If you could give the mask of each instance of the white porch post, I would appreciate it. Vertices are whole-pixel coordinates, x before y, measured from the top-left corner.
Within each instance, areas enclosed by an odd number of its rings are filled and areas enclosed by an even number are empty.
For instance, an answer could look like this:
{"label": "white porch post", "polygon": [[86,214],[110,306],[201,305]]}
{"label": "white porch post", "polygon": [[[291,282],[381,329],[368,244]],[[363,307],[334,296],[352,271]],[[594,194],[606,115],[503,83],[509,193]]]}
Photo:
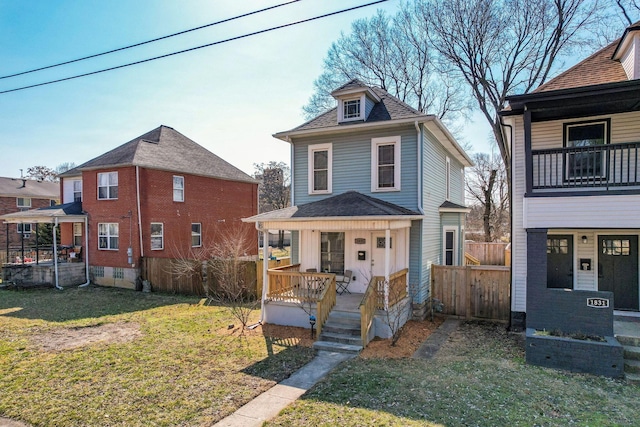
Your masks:
{"label": "white porch post", "polygon": [[263,270],[262,274],[263,276],[263,282],[261,306],[261,322],[267,322],[265,311],[265,303],[269,285],[268,278],[268,265],[269,261],[268,256],[268,229],[261,229],[263,236]]}
{"label": "white porch post", "polygon": [[389,289],[390,267],[390,230],[388,227],[385,231],[385,256],[384,275],[385,279],[384,286],[384,304],[385,310],[388,310],[389,294]]}

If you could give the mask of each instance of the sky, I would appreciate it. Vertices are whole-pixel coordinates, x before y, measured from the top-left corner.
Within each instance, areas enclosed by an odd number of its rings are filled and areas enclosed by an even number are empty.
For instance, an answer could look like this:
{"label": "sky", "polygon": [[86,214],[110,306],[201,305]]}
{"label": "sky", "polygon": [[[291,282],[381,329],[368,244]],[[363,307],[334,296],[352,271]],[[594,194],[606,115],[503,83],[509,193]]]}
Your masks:
{"label": "sky", "polygon": [[[381,4],[139,65],[55,84],[0,95],[0,176],[17,177],[30,166],[41,165],[53,168],[65,162],[83,163],[161,125],[170,126],[247,173],[253,174],[255,163],[278,161],[290,162],[289,145],[272,137],[274,133],[290,129],[304,122],[302,107],[313,93],[313,81],[321,74],[323,60],[331,44],[342,32],[349,33],[352,20],[372,16],[379,7],[393,15],[400,0],[392,0]],[[170,1],[146,0],[32,0],[28,2],[0,0],[0,77],[136,43],[285,2],[287,0],[192,0]],[[369,0],[303,0],[261,14],[106,56],[13,78],[0,79],[0,91],[85,73],[172,52],[367,3]],[[463,124],[462,142],[469,142],[476,152],[488,152],[490,128],[478,112]]]}

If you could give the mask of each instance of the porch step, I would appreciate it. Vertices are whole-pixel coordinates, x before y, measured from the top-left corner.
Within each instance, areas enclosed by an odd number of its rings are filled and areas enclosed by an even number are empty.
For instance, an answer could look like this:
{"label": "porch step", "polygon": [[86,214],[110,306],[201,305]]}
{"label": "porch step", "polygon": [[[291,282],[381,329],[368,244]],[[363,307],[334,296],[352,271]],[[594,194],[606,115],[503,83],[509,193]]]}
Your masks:
{"label": "porch step", "polygon": [[354,345],[334,342],[324,341],[317,341],[313,344],[313,348],[317,351],[325,351],[346,353],[353,354],[357,354],[364,348],[360,345]]}
{"label": "porch step", "polygon": [[640,360],[640,347],[636,346],[631,346],[623,345],[624,353],[624,359],[633,360]]}
{"label": "porch step", "polygon": [[624,368],[625,374],[640,374],[640,361],[638,360],[630,360],[625,358],[624,363]]}
{"label": "porch step", "polygon": [[626,336],[617,335],[616,338],[621,345],[625,346],[640,347],[640,337]]}
{"label": "porch step", "polygon": [[361,337],[358,335],[337,333],[325,332],[324,327],[319,339],[322,341],[331,342],[361,346],[362,342]]}
{"label": "porch step", "polygon": [[631,382],[632,382],[640,384],[640,374],[636,374],[625,372],[625,379]]}

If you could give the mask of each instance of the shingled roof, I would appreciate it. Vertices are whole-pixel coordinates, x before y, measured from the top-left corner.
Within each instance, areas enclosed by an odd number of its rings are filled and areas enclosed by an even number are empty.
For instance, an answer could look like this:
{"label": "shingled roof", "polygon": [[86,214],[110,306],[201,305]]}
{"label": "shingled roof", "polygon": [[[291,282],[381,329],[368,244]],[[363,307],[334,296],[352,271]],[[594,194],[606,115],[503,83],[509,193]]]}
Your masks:
{"label": "shingled roof", "polygon": [[421,213],[354,191],[349,191],[344,193],[317,201],[301,205],[264,213],[245,219],[249,222],[286,220],[291,219],[328,218],[361,217],[396,217],[400,216],[421,217]]}
{"label": "shingled roof", "polygon": [[137,166],[211,177],[236,181],[256,182],[253,178],[185,136],[170,127],[162,125],[157,128],[60,175],[61,176],[74,176],[79,174],[82,170],[121,166]]}
{"label": "shingled roof", "polygon": [[594,85],[627,81],[628,78],[621,63],[611,58],[621,39],[615,41],[539,87],[532,92],[536,93],[545,92],[554,90],[567,89]]}
{"label": "shingled roof", "polygon": [[58,183],[43,181],[39,181],[30,179],[16,178],[0,177],[0,196],[5,197],[16,197],[39,198],[58,199],[60,195],[60,188]]}
{"label": "shingled roof", "polygon": [[[279,133],[286,133],[307,130],[327,128],[338,126],[343,126],[347,127],[356,124],[378,122],[397,119],[402,119],[427,116],[397,98],[393,96],[383,89],[375,87],[369,87],[373,92],[382,99],[381,101],[375,104],[366,121],[360,120],[338,123],[337,108],[336,107],[299,126],[289,131]],[[368,87],[359,82],[352,80],[335,91],[335,92],[350,88]]]}

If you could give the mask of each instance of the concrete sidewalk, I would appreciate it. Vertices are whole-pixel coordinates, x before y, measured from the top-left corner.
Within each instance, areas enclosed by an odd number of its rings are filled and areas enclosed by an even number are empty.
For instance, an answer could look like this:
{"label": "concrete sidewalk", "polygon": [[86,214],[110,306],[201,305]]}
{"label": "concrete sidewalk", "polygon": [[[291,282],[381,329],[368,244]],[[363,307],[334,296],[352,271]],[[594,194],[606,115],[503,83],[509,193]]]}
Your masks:
{"label": "concrete sidewalk", "polygon": [[285,380],[258,396],[227,417],[216,423],[213,427],[247,427],[260,426],[266,421],[274,417],[283,409],[296,400],[343,361],[354,358],[356,354],[351,354],[320,351],[313,360]]}

